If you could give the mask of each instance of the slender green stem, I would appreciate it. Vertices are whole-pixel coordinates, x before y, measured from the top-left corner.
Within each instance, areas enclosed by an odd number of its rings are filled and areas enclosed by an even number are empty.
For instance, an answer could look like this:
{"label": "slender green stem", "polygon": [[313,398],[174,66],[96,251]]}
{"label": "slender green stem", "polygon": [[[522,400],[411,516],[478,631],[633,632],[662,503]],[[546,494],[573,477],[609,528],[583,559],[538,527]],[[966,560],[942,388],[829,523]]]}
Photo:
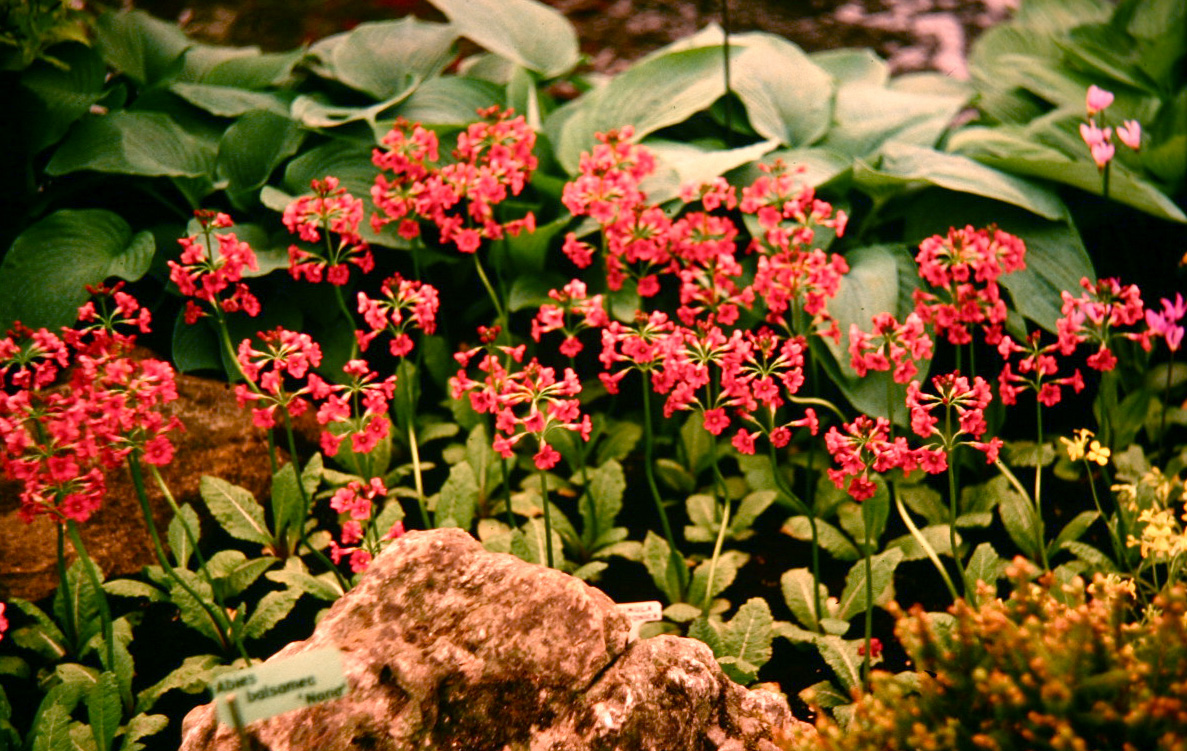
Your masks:
{"label": "slender green stem", "polygon": [[863,522],[864,536],[864,556],[866,584],[866,607],[864,615],[864,652],[862,668],[863,683],[868,689],[872,656],[872,620],[874,605],[872,574],[872,543],[870,525]]}
{"label": "slender green stem", "polygon": [[[813,604],[815,617],[818,625],[822,615],[822,604],[820,598],[819,549],[818,533],[814,511],[806,503],[794,495],[779,471],[775,446],[768,441],[768,453],[773,475],[777,486],[793,503],[797,508],[808,520],[811,532],[811,562],[813,581]],[[809,471],[811,471],[811,464],[814,453],[809,453]]]}
{"label": "slender green stem", "polygon": [[644,465],[645,475],[669,550],[672,564],[676,569],[682,592],[687,592],[688,582],[688,573],[683,556],[677,548],[665,508],[662,501],[654,475],[653,458],[654,451],[653,440],[653,429],[650,402],[650,386],[646,372],[642,372],[642,385],[644,421]]}
{"label": "slender green stem", "polygon": [[[162,568],[204,611],[213,624],[219,636],[224,648],[234,646],[247,663],[251,665],[251,659],[246,651],[238,630],[225,618],[225,608],[203,560],[202,569],[211,587],[211,592],[217,601],[217,607],[212,607],[189,583],[184,580],[169,561],[153,519],[152,510],[145,489],[142,470],[138,457],[130,453],[127,459],[134,486],[144,519],[152,540],[155,554]],[[197,542],[185,519],[178,515],[191,545],[197,551]]]}
{"label": "slender green stem", "polygon": [[504,334],[508,334],[508,321],[506,312],[500,302],[497,294],[476,253],[473,253],[474,264],[478,274],[490,298],[495,309],[498,320],[503,329]]}
{"label": "slender green stem", "polygon": [[1165,452],[1166,448],[1165,438],[1166,432],[1166,423],[1170,393],[1172,382],[1172,376],[1174,363],[1175,351],[1171,350],[1170,355],[1170,359],[1167,364],[1167,375],[1164,388],[1160,421],[1158,454],[1160,461],[1166,461],[1166,456]]}
{"label": "slender green stem", "polygon": [[181,514],[180,508],[156,467],[150,464],[149,466],[150,472],[175,516],[179,521],[199,563],[200,570],[210,586],[219,607],[225,609],[222,599],[214,585],[213,578],[209,571],[207,560],[198,543],[198,536]]}
{"label": "slender green stem", "polygon": [[832,402],[822,398],[812,397],[802,397],[794,395],[788,395],[786,398],[789,403],[800,405],[804,405],[819,406],[827,409],[835,415],[844,423],[846,418],[843,412]]}
{"label": "slender green stem", "polygon": [[[339,308],[345,319],[350,324],[353,330],[354,324],[354,318],[349,308],[346,304],[341,287],[335,285],[331,285],[334,291],[335,298]],[[359,353],[357,337],[351,336],[351,350],[350,359],[355,359]]]}
{"label": "slender green stem", "polygon": [[949,591],[953,601],[959,600],[959,595],[941,560],[934,549],[911,519],[901,500],[895,490],[895,485],[890,483],[891,493],[900,516],[904,522],[913,538],[921,547],[940,575]]}
{"label": "slender green stem", "polygon": [[545,542],[547,566],[554,569],[554,557],[552,539],[552,529],[546,475],[544,470],[537,468],[540,486],[541,500],[543,506],[545,529]]}
{"label": "slender green stem", "polygon": [[1123,557],[1123,548],[1118,538],[1116,529],[1109,523],[1099,499],[1094,479],[1092,467],[1086,457],[1082,460],[1086,470],[1094,504],[1109,533],[1110,540],[1114,553],[1116,562],[1119,568],[1125,565]]}
{"label": "slender green stem", "polygon": [[423,525],[426,530],[433,528],[425,500],[422,472],[418,448],[418,444],[414,425],[415,421],[411,416],[408,421],[408,434],[413,468],[413,472],[416,495]]}
{"label": "slender green stem", "polygon": [[1050,570],[1046,549],[1041,493],[1041,487],[1043,470],[1042,455],[1045,438],[1043,429],[1042,412],[1042,404],[1036,399],[1036,429],[1037,435],[1036,458],[1034,489],[1034,501],[1037,543],[1044,570]]}
{"label": "slender green stem", "polygon": [[350,583],[334,564],[325,555],[322,551],[313,547],[308,540],[306,527],[310,511],[310,500],[305,490],[302,480],[291,419],[287,409],[282,410],[290,457],[289,461],[293,467],[298,491],[302,504],[302,513],[298,524],[299,542],[298,548],[304,547],[314,554],[314,556],[333,572],[344,592],[350,589]]}
{"label": "slender green stem", "polygon": [[95,592],[95,600],[98,607],[102,626],[106,660],[104,666],[106,670],[115,670],[114,641],[113,623],[110,610],[102,584],[96,568],[85,547],[77,527],[77,523],[72,519],[68,519],[65,523],[67,531],[73,546],[81,561],[83,570]]}
{"label": "slender green stem", "polygon": [[508,525],[511,530],[515,530],[517,527],[512,507],[511,490],[509,480],[508,460],[500,458],[500,466],[505,499],[505,509]]}
{"label": "slender green stem", "polygon": [[[73,602],[73,597],[68,576],[68,571],[65,561],[65,527],[63,523],[57,523],[57,557],[56,564],[61,592],[66,602]],[[81,650],[81,645],[77,643],[79,637],[74,621],[70,618],[64,618],[62,624],[67,640]]]}
{"label": "slender green stem", "polygon": [[722,506],[722,517],[710,562],[710,566],[706,582],[706,586],[702,608],[702,614],[707,617],[710,611],[713,600],[714,583],[716,570],[724,540],[725,535],[729,525],[730,513],[730,507],[728,501]]}
{"label": "slender green stem", "polygon": [[969,583],[965,579],[963,562],[959,550],[956,531],[958,512],[958,502],[957,485],[954,468],[955,458],[955,446],[949,451],[947,475],[948,481],[950,520],[949,530],[950,544],[953,558],[957,566],[958,572],[961,576],[962,588],[967,598],[970,591]]}

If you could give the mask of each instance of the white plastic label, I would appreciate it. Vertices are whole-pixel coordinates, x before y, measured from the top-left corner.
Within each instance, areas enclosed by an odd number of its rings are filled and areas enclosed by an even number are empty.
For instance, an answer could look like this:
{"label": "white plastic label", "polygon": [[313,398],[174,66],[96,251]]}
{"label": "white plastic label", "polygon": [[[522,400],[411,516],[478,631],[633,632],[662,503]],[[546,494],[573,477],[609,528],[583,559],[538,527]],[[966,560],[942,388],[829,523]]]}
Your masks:
{"label": "white plastic label", "polygon": [[349,689],[343,673],[340,653],[335,648],[324,648],[300,654],[288,659],[221,675],[211,684],[210,689],[214,693],[218,718],[224,724],[232,727],[236,724],[231,707],[232,702],[238,711],[239,721],[244,725],[256,720],[268,718],[296,709],[340,698],[349,694]]}
{"label": "white plastic label", "polygon": [[640,628],[643,623],[660,621],[662,617],[662,609],[660,601],[645,601],[641,602],[616,604],[617,609],[629,619],[631,624],[627,641],[632,642],[638,638]]}

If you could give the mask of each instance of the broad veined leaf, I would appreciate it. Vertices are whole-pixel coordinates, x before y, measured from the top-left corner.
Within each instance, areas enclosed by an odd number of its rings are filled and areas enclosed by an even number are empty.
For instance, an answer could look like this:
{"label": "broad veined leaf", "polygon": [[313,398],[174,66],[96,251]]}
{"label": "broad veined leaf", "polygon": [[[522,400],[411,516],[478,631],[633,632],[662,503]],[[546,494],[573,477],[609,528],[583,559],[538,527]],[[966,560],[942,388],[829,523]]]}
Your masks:
{"label": "broad veined leaf", "polygon": [[580,512],[582,519],[583,539],[587,547],[592,547],[601,536],[613,528],[617,515],[621,511],[626,482],[622,466],[616,461],[612,460],[597,468],[589,477],[589,486],[580,503]]}
{"label": "broad veined leaf", "polygon": [[449,126],[462,127],[476,120],[478,110],[504,104],[504,89],[488,81],[450,76],[443,76],[427,80],[402,102],[394,112],[410,122],[419,122],[426,126]]}
{"label": "broad veined leaf", "polygon": [[679,602],[683,599],[680,584],[679,573],[667,542],[660,536],[649,530],[643,543],[642,554],[643,562],[654,583],[665,596],[669,603]]}
{"label": "broad veined leaf", "polygon": [[732,66],[731,87],[745,106],[751,126],[763,137],[777,140],[789,146],[805,146],[821,138],[829,128],[835,81],[826,71],[817,65],[797,46],[777,36],[766,34],[746,34],[736,41],[746,48]]}
{"label": "broad veined leaf", "polygon": [[245,626],[244,635],[248,638],[258,639],[262,637],[289,614],[301,594],[300,590],[292,588],[269,592],[262,597],[249,617]]}
{"label": "broad veined leaf", "polygon": [[[781,577],[781,590],[786,604],[801,625],[813,631],[818,630],[820,620],[816,611],[816,601],[813,595],[814,580],[811,571],[805,568],[787,570]],[[822,605],[827,601],[829,595],[826,587],[821,583],[817,589],[819,600]]]}
{"label": "broad veined leaf", "polygon": [[[821,519],[816,519],[815,523],[818,542],[821,547],[839,560],[851,561],[860,557],[860,553],[857,547],[841,531],[831,524]],[[812,537],[811,526],[812,520],[805,516],[793,516],[786,521],[781,531],[799,540],[810,541]]]}
{"label": "broad veined leaf", "polygon": [[208,144],[193,135],[169,116],[158,112],[115,111],[108,114],[87,116],[78,122],[55,152],[45,169],[49,175],[60,175],[84,170],[145,176],[201,177],[209,174],[215,154]]}
{"label": "broad veined leaf", "polygon": [[261,187],[283,160],[296,152],[303,140],[304,134],[297,124],[285,116],[262,110],[255,110],[239,118],[228,128],[219,144],[217,169],[220,175],[229,181],[228,190],[247,191]]}
{"label": "broad veined leaf", "polygon": [[758,668],[762,667],[771,658],[771,643],[773,636],[773,618],[768,604],[761,598],[755,597],[750,599],[740,607],[737,613],[725,626],[721,635],[721,651],[719,657],[734,657]]}
{"label": "broad veined leaf", "polygon": [[783,162],[788,169],[795,171],[797,179],[808,187],[818,187],[840,176],[852,167],[853,158],[838,152],[818,147],[791,149],[779,149],[768,153],[759,161],[743,166],[736,174],[738,184],[749,185],[762,174],[758,164],[772,165],[776,160]]}
{"label": "broad veined leaf", "polygon": [[100,15],[95,24],[96,47],[109,65],[141,84],[153,84],[180,69],[184,52],[197,43],[185,36],[177,25],[158,19],[143,11],[133,10],[116,13],[108,12]]}
{"label": "broad veined leaf", "polygon": [[759,160],[779,144],[776,140],[770,139],[738,148],[722,150],[708,148],[685,142],[651,139],[644,144],[655,155],[657,164],[656,171],[641,182],[640,187],[647,194],[650,201],[661,203],[677,197],[683,185],[707,182],[731,170]]}
{"label": "broad veined leaf", "polygon": [[632,125],[637,140],[664,127],[677,124],[708,108],[725,93],[724,81],[720,73],[723,52],[720,47],[711,46],[668,53],[646,59],[613,78],[610,82],[575,102],[574,111],[558,110],[557,116],[567,117],[554,139],[558,159],[569,173],[576,172],[580,154],[596,145],[595,134]]}
{"label": "broad veined leaf", "polygon": [[988,542],[983,542],[977,546],[969,560],[965,572],[965,579],[971,585],[975,585],[979,582],[984,582],[992,587],[996,587],[997,581],[1004,576],[1008,564],[996,552],[992,545]]}
{"label": "broad veined leaf", "polygon": [[868,599],[867,586],[866,563],[864,559],[857,562],[851,567],[846,579],[846,583],[839,601],[840,607],[837,617],[847,621],[875,605],[881,604],[889,597],[895,569],[904,557],[900,549],[890,549],[871,557],[870,562],[873,577],[868,581],[872,583],[873,598],[872,602]]}
{"label": "broad veined leaf", "polygon": [[170,522],[167,531],[167,537],[169,546],[177,566],[184,568],[188,568],[190,558],[194,552],[196,543],[200,540],[200,523],[196,512],[189,503],[180,506],[177,513]]}
{"label": "broad veined leaf", "polygon": [[219,658],[213,655],[197,655],[186,657],[181,665],[155,684],[143,690],[136,697],[136,712],[143,713],[149,711],[160,696],[172,690],[177,689],[193,694],[205,691],[210,679],[209,671],[221,662]]}
{"label": "broad veined leaf", "polygon": [[53,329],[73,323],[78,309],[89,297],[85,286],[98,284],[112,276],[132,281],[147,273],[155,248],[153,237],[148,231],[134,234],[128,224],[119,216],[104,209],[59,210],[27,228],[14,242],[0,264],[0,287],[6,291],[0,298],[0,322],[6,330],[16,319],[33,328],[44,326]]}
{"label": "broad veined leaf", "polygon": [[347,32],[315,44],[309,51],[324,62],[323,71],[350,87],[382,100],[405,95],[422,83],[440,73],[453,57],[453,44],[458,33],[451,25],[422,21],[411,16],[399,20],[364,23]]}
{"label": "broad veined leaf", "polygon": [[810,53],[808,57],[815,64],[821,68],[840,83],[860,83],[873,86],[885,86],[890,80],[890,66],[870,49],[842,48],[842,49],[826,50]]}
{"label": "broad veined leaf", "polygon": [[241,90],[259,90],[281,85],[292,76],[294,67],[305,57],[306,52],[303,48],[289,51],[273,53],[239,55],[220,61],[208,70],[201,78],[200,83],[215,86],[232,87]]}
{"label": "broad veined leaf", "polygon": [[837,91],[833,125],[820,145],[857,157],[869,156],[884,143],[893,140],[929,147],[933,146],[964,104],[967,97],[918,93],[862,83],[842,84]]}
{"label": "broad veined leaf", "polygon": [[88,693],[86,700],[88,719],[92,735],[100,751],[109,751],[112,747],[112,743],[119,728],[122,712],[118,682],[114,673],[104,671]]}
{"label": "broad veined leaf", "polygon": [[1015,205],[1055,222],[1067,219],[1067,209],[1056,195],[1049,189],[979,163],[971,159],[926,148],[892,141],[883,145],[876,168],[861,162],[854,168],[854,180],[857,185],[879,194],[900,192],[909,187],[932,185],[954,191],[978,195]]}
{"label": "broad veined leaf", "polygon": [[578,62],[578,42],[575,28],[559,11],[533,0],[429,0],[448,17],[459,34],[470,39],[486,49],[546,77],[555,77],[570,71]]}
{"label": "broad veined leaf", "polygon": [[20,74],[20,86],[30,94],[35,105],[26,110],[14,125],[23,131],[29,153],[37,153],[62,137],[73,122],[87,113],[92,105],[102,97],[105,70],[102,60],[94,50],[81,44],[73,44],[55,48],[54,55],[69,66],[64,70],[44,62],[36,62]]}
{"label": "broad veined leaf", "polygon": [[176,82],[169,87],[171,91],[195,106],[219,117],[238,117],[254,110],[262,110],[285,116],[289,114],[290,104],[287,99],[275,94],[251,91],[232,86],[216,85],[204,83]]}
{"label": "broad veined leaf", "polygon": [[211,512],[226,532],[237,539],[269,546],[273,541],[264,519],[264,510],[249,491],[216,477],[203,476],[200,481],[200,494]]}
{"label": "broad veined leaf", "polygon": [[460,462],[451,466],[449,476],[442,487],[436,507],[436,527],[456,527],[466,530],[470,528],[479,497],[479,487],[475,478],[474,470],[468,462]]}

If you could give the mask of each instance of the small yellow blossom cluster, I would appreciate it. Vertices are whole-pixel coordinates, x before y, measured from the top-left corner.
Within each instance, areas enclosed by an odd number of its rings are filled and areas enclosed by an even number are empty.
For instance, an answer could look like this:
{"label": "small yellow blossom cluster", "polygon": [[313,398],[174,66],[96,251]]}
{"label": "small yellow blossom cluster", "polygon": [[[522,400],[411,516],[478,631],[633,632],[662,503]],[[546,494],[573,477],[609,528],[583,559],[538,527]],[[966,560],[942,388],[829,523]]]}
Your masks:
{"label": "small yellow blossom cluster", "polygon": [[1077,430],[1073,440],[1062,436],[1060,440],[1065,444],[1068,455],[1072,462],[1084,460],[1104,466],[1108,463],[1110,456],[1110,449],[1101,445],[1099,441],[1093,439],[1093,432],[1085,428]]}
{"label": "small yellow blossom cluster", "polygon": [[1177,557],[1187,552],[1187,506],[1187,485],[1179,477],[1167,477],[1159,468],[1152,468],[1141,476],[1136,483],[1124,483],[1112,486],[1119,502],[1125,505],[1130,512],[1136,514],[1136,527],[1126,541],[1129,547],[1140,547],[1142,558],[1155,563],[1170,563]]}

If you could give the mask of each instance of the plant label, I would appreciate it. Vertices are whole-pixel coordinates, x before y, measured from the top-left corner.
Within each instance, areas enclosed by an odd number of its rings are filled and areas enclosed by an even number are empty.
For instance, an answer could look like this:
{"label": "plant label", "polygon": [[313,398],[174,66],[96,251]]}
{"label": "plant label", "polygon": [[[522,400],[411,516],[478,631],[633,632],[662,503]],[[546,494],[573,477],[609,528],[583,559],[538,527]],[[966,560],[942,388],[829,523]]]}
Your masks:
{"label": "plant label", "polygon": [[240,727],[256,720],[268,718],[296,709],[344,697],[350,692],[344,676],[340,652],[333,648],[325,648],[304,653],[288,659],[218,676],[210,685],[215,701],[219,721],[230,727]]}
{"label": "plant label", "polygon": [[616,604],[617,609],[629,619],[631,625],[628,637],[628,642],[634,642],[638,637],[640,628],[643,623],[660,621],[662,617],[662,611],[661,602],[652,600],[640,602]]}

